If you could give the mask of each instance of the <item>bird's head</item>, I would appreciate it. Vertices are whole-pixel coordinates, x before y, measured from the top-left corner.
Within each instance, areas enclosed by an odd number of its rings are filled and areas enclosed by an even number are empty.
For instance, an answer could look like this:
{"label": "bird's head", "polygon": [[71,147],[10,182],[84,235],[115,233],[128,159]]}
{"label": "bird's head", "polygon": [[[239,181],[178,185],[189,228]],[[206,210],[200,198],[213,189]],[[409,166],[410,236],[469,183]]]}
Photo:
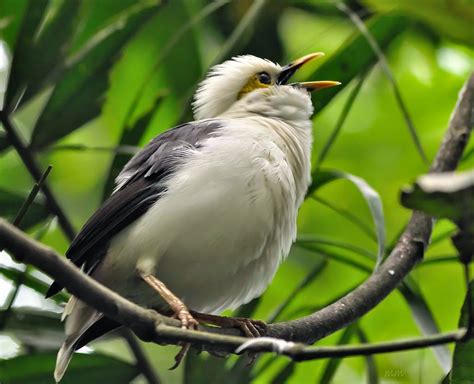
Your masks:
{"label": "bird's head", "polygon": [[[258,95],[261,99],[283,90],[293,95],[303,94],[307,98],[308,92],[341,84],[335,81],[316,81],[288,84],[289,80],[294,73],[306,63],[313,59],[323,56],[321,52],[307,55],[283,67],[268,60],[251,55],[238,56],[215,66],[210,70],[206,78],[200,84],[195,95],[193,105],[195,119],[213,118],[225,112],[237,102],[243,99]],[[249,104],[253,101],[249,99]]]}

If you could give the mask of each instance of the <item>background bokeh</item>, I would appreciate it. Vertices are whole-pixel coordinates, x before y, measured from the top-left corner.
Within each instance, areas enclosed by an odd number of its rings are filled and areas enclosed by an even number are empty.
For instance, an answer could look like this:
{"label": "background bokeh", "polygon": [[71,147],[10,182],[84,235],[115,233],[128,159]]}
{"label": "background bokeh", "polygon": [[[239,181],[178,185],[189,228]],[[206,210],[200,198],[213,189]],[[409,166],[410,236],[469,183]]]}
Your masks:
{"label": "background bokeh", "polygon": [[[4,98],[13,54],[23,55],[18,64],[32,90],[13,115],[14,123],[37,156],[42,169],[51,163],[54,167],[47,181],[77,231],[97,208],[110,188],[110,180],[130,154],[115,155],[115,147],[120,144],[119,152],[127,152],[177,123],[192,118],[189,105],[194,88],[211,65],[237,54],[251,53],[283,64],[313,51],[325,51],[326,57],[311,64],[298,75],[300,79],[336,80],[340,78],[314,78],[310,76],[345,74],[347,80],[341,89],[314,94],[315,105],[324,98],[324,102],[314,115],[314,165],[333,132],[357,85],[361,85],[338,135],[321,164],[322,169],[335,169],[359,176],[378,192],[383,204],[388,247],[406,223],[411,212],[399,204],[400,189],[428,170],[416,147],[386,72],[350,18],[330,1],[234,1],[174,0],[162,4],[158,1],[110,0],[93,1],[55,0],[46,3],[46,14],[31,40],[39,43],[28,51],[17,49],[24,15],[35,0],[0,0],[0,99]],[[368,25],[387,30],[388,39],[378,41],[427,157],[430,161],[438,148],[462,84],[474,67],[474,5],[468,1],[367,0],[347,3]],[[367,203],[360,191],[346,180],[327,183],[305,202],[299,214],[299,236],[313,235],[313,247],[295,246],[266,293],[256,304],[252,317],[267,319],[290,294],[294,295],[277,320],[299,317],[335,300],[367,277],[375,262],[361,254],[376,254],[377,244],[373,237],[373,222]],[[192,354],[178,370],[168,372],[178,348],[143,344],[163,383],[232,382],[330,382],[430,383],[439,381],[448,373],[431,349],[341,360],[320,360],[289,365],[287,359],[262,356],[252,368],[233,357],[227,360]],[[436,324],[442,332],[456,328],[466,291],[461,268],[447,236],[429,248],[424,261],[411,273],[411,286],[417,298],[395,292],[353,326],[321,340],[317,345],[382,341],[423,335],[423,320],[413,314],[421,299],[426,326]],[[43,286],[22,286],[0,330],[0,358],[10,362],[29,355],[30,360],[16,360],[32,367],[51,367],[52,357],[61,341],[60,304],[42,298]],[[32,178],[0,128],[0,215],[10,218],[33,185]],[[111,379],[111,372],[128,371],[135,361],[120,337],[94,343],[84,350],[84,367],[111,355],[91,381]],[[44,211],[41,195],[25,230],[62,254],[69,244],[56,220]],[[16,286],[12,281],[25,266],[15,264],[5,252],[0,254],[0,303],[7,303]],[[83,50],[105,35],[111,36],[127,29],[119,44],[98,47],[105,56],[96,67],[84,64],[89,56]],[[60,68],[75,60],[78,64],[71,76],[81,82],[70,95],[58,94],[64,74]],[[85,379],[89,369],[77,365],[64,382]],[[459,169],[474,168],[472,139]],[[315,266],[320,270],[296,296],[293,290]],[[442,220],[436,223],[435,237],[452,229],[452,224]],[[57,32],[41,40],[59,13],[62,19]],[[31,268],[26,275],[41,282],[51,280]],[[362,49],[349,50],[357,37],[362,40]],[[114,382],[128,382],[125,373]],[[45,383],[51,372],[43,368]],[[446,262],[431,261],[450,256]],[[358,67],[356,63],[366,60],[368,64]],[[145,382],[139,375],[133,382]],[[134,21],[135,28],[125,29]],[[64,9],[69,2],[69,15]]]}

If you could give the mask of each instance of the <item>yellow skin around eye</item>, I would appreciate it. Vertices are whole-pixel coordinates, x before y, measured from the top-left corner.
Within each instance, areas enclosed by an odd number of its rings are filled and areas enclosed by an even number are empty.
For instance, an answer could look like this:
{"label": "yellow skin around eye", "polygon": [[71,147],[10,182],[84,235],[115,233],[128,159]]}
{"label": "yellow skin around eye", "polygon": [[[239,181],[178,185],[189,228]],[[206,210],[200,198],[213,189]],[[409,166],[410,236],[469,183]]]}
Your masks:
{"label": "yellow skin around eye", "polygon": [[258,75],[254,75],[241,90],[238,94],[238,99],[241,99],[243,96],[252,91],[259,88],[267,88],[273,85],[273,79],[271,83],[272,84],[267,84],[261,83],[258,77]]}

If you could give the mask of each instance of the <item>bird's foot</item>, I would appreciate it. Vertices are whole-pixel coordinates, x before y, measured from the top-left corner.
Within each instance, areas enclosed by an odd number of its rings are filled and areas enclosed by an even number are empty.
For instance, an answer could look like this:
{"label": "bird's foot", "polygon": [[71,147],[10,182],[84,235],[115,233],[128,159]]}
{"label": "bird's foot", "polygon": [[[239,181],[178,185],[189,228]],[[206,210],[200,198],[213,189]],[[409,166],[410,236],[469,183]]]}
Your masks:
{"label": "bird's foot", "polygon": [[230,324],[230,327],[234,327],[240,329],[247,337],[251,337],[255,338],[264,336],[266,334],[267,324],[263,321],[254,319],[244,318],[236,317],[238,318],[233,318],[229,317],[228,319]]}
{"label": "bird's foot", "polygon": [[196,330],[199,324],[198,322],[193,316],[188,309],[184,304],[180,304],[173,308],[172,309],[174,313],[173,318],[175,318],[179,320],[181,324],[181,328],[186,329],[192,329]]}
{"label": "bird's foot", "polygon": [[267,325],[264,321],[246,318],[236,317],[236,318],[213,315],[207,314],[191,311],[195,319],[202,323],[212,324],[218,326],[225,328],[237,328],[241,330],[246,337],[252,337],[252,338],[265,336],[266,332]]}
{"label": "bird's foot", "polygon": [[[197,320],[193,317],[188,309],[183,303],[172,308],[174,312],[173,317],[177,319],[181,322],[181,328],[185,329],[189,329],[196,330],[199,324]],[[173,370],[177,368],[185,357],[190,349],[191,343],[181,343],[181,349],[175,357],[175,362],[172,367],[168,369]]]}

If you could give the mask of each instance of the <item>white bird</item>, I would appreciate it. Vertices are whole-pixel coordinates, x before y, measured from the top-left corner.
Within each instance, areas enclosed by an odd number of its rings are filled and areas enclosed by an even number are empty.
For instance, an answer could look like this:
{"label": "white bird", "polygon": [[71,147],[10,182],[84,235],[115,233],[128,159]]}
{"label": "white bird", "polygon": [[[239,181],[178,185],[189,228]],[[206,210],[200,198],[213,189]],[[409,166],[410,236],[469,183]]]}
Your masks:
{"label": "white bird", "polygon": [[[310,182],[310,157],[312,141],[312,105],[309,91],[340,84],[332,81],[320,81],[286,84],[294,72],[304,64],[323,53],[312,53],[284,67],[270,61],[249,55],[239,56],[213,67],[196,92],[193,104],[195,120],[176,127],[156,137],[129,161],[117,178],[114,192],[88,221],[74,240],[66,254],[71,261],[96,280],[141,306],[153,308],[163,313],[173,313],[185,328],[195,327],[198,320],[219,324],[218,314],[226,309],[234,309],[260,295],[272,280],[280,263],[288,254],[296,235],[296,217]],[[58,354],[55,376],[56,381],[61,380],[74,351],[120,325],[72,296],[64,311],[66,339]],[[256,334],[255,322],[235,320],[227,323],[240,327],[250,334]],[[54,282],[47,296],[57,293],[62,287]]]}

